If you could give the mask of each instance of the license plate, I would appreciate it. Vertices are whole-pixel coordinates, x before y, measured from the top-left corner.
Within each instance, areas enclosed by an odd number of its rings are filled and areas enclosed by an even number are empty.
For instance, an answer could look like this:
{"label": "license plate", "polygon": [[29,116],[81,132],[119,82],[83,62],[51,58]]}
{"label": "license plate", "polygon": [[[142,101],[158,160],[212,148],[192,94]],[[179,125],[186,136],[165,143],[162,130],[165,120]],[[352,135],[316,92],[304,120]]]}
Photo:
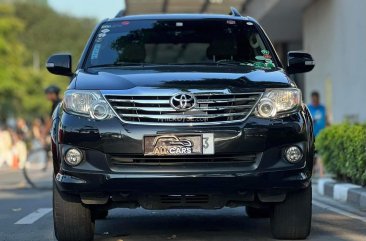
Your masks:
{"label": "license plate", "polygon": [[214,154],[214,135],[211,133],[206,133],[202,134],[169,134],[149,136],[144,136],[144,155],[151,156],[176,156],[199,155],[207,155]]}

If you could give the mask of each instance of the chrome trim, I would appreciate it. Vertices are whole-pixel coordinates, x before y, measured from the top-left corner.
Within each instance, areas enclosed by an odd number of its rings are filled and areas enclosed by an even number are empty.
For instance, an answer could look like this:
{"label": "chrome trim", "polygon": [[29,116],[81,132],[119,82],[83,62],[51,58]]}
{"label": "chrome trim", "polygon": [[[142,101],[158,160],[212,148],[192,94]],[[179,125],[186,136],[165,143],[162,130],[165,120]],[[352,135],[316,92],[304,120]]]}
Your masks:
{"label": "chrome trim", "polygon": [[55,176],[55,180],[61,183],[66,183],[79,184],[83,184],[88,183],[84,180],[73,176],[66,175],[60,174],[62,173],[57,173],[56,178]]}
{"label": "chrome trim", "polygon": [[219,99],[214,99],[204,100],[202,101],[198,100],[197,104],[202,104],[219,103],[226,103],[230,102],[245,101],[256,100],[256,98],[232,98],[230,99],[221,100]]}
{"label": "chrome trim", "polygon": [[[211,102],[207,103],[199,102],[198,98],[204,96],[227,95],[258,95],[258,99],[254,98],[232,98],[232,100],[240,101],[247,100],[257,100],[248,112],[232,113],[226,113],[231,114],[245,115],[244,118],[237,120],[217,121],[207,122],[140,122],[123,120],[120,114],[117,113],[117,108],[114,108],[110,102],[119,102],[143,104],[149,102],[152,104],[169,104],[169,98],[177,92],[177,90],[173,89],[166,90],[158,89],[151,90],[150,88],[141,88],[143,89],[123,90],[111,90],[101,91],[103,97],[108,103],[116,117],[123,123],[135,125],[165,126],[205,126],[210,125],[231,124],[245,121],[254,111],[257,105],[265,92],[244,92],[237,93],[226,90],[214,90],[211,92],[197,90],[190,92],[195,95],[197,99],[197,104],[203,104],[226,103],[224,102]],[[163,98],[167,98],[166,100],[142,99],[135,100],[107,99],[107,96],[133,97],[139,96]],[[215,108],[220,108],[222,107],[203,107],[197,108],[196,106],[192,111],[200,111],[220,110]],[[225,109],[235,109],[248,107],[252,105],[243,105],[239,106],[229,106]],[[192,118],[210,118],[208,113],[203,116],[197,117],[197,115],[192,115]],[[159,109],[159,112],[169,111],[163,107],[149,107]],[[182,118],[191,118],[189,117],[177,114],[172,116],[175,118],[182,116]],[[160,117],[160,119],[170,119],[165,115],[155,115]],[[135,107],[129,106],[129,108],[150,108],[148,107]],[[154,109],[145,111],[156,111]],[[143,114],[141,118],[146,118]],[[223,114],[219,114],[219,116],[223,116]],[[139,110],[137,109],[129,109],[132,110]],[[176,113],[182,113],[181,111]],[[138,116],[132,116],[138,118]],[[172,110],[177,111],[172,108]],[[152,116],[147,114],[145,115]],[[206,109],[210,108],[210,110]]]}
{"label": "chrome trim", "polygon": [[169,99],[167,100],[140,100],[142,99],[137,100],[129,99],[130,100],[118,99],[111,99],[108,101],[113,102],[120,102],[129,103],[146,104],[148,102],[150,102],[152,104],[168,104],[170,103]]}
{"label": "chrome trim", "polygon": [[[177,111],[187,111],[193,109],[197,104],[197,99],[194,94],[190,93],[182,92],[184,93],[179,93],[175,94],[170,98],[169,102],[170,106],[176,110]],[[193,101],[193,103],[190,107],[186,108],[187,104],[189,104],[189,101]],[[174,103],[174,101],[179,101],[179,106],[175,106]],[[177,99],[178,96],[180,96],[180,99]],[[188,96],[191,98],[187,99],[187,97]],[[182,97],[184,96],[185,98]]]}
{"label": "chrome trim", "polygon": [[[196,114],[192,115],[180,114],[164,115],[138,114],[123,114],[124,117],[143,118],[154,119],[169,119],[178,118],[197,119],[215,118],[222,117],[230,117],[235,116],[246,115],[249,113],[247,112],[237,112],[239,113],[235,113],[215,114]],[[175,122],[178,123],[182,123],[180,122]]]}
{"label": "chrome trim", "polygon": [[[138,110],[156,112],[175,112],[178,111],[171,107],[140,107],[122,106],[114,106],[113,108],[120,110]],[[198,110],[201,111],[215,111],[222,110],[233,109],[233,110],[247,107],[251,107],[251,105],[239,105],[237,106],[217,107],[196,107],[192,110],[188,110],[187,112]]]}

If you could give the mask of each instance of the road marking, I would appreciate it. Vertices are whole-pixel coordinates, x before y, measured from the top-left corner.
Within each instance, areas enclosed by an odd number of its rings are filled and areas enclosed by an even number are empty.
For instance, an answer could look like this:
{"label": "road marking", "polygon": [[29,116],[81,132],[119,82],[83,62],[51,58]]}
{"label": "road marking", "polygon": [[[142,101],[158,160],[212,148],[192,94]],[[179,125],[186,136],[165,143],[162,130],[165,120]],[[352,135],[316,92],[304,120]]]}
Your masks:
{"label": "road marking", "polygon": [[44,216],[52,211],[52,208],[40,208],[19,220],[14,224],[32,224]]}
{"label": "road marking", "polygon": [[317,206],[324,209],[337,213],[341,215],[346,216],[350,218],[359,220],[366,223],[366,217],[359,216],[350,212],[336,208],[332,206],[325,204],[315,200],[313,200],[312,203]]}

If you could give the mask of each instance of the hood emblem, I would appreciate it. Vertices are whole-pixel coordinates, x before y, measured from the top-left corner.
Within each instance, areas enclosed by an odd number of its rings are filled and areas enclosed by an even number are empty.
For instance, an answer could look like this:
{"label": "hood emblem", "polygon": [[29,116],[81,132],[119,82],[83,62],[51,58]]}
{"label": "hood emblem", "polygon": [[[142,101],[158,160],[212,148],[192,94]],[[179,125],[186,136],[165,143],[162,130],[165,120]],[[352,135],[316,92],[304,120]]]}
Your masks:
{"label": "hood emblem", "polygon": [[193,94],[187,93],[180,93],[173,95],[170,99],[170,104],[175,110],[182,111],[186,111],[191,109],[194,108],[197,103],[197,99],[196,98]]}

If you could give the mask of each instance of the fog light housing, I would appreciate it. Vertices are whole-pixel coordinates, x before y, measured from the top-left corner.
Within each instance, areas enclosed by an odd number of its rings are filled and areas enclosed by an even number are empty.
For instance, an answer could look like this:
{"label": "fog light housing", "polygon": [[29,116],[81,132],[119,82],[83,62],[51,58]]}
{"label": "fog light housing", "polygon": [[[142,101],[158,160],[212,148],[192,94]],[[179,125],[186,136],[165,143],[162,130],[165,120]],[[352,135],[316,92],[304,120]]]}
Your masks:
{"label": "fog light housing", "polygon": [[296,163],[300,161],[301,160],[303,156],[302,152],[300,148],[296,146],[292,146],[287,148],[286,148],[284,153],[285,155],[286,160],[291,163]]}
{"label": "fog light housing", "polygon": [[82,162],[83,158],[83,153],[79,150],[75,148],[70,148],[72,149],[67,150],[65,156],[65,161],[68,165],[72,166],[76,166],[80,164]]}

